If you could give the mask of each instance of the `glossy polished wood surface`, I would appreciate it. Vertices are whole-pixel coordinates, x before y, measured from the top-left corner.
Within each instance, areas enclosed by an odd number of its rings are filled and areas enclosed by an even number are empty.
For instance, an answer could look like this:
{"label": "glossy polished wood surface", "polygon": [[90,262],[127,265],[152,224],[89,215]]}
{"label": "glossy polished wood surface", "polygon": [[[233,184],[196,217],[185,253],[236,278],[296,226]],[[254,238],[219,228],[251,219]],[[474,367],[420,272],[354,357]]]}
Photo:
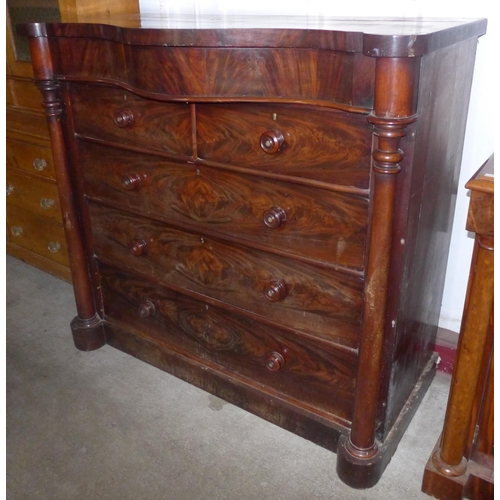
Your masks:
{"label": "glossy polished wood surface", "polygon": [[[239,47],[265,47],[278,48],[287,47],[314,48],[347,52],[363,52],[374,57],[417,57],[484,33],[486,28],[486,20],[482,19],[392,18],[313,18],[302,16],[181,16],[166,19],[156,16],[114,16],[110,18],[80,15],[79,24],[34,24],[21,30],[28,36],[76,37],[100,38],[130,44],[178,46]],[[137,30],[142,27],[147,29]]]}
{"label": "glossy polished wood surface", "polygon": [[[298,257],[308,261],[320,261],[333,267],[360,274],[364,266],[364,257],[367,234],[368,199],[283,181],[265,180],[255,175],[245,175],[238,172],[222,171],[199,165],[181,165],[164,158],[111,148],[82,141],[79,145],[81,162],[85,178],[85,188],[89,197],[115,206],[186,225],[203,227],[204,231],[244,240],[251,245]],[[281,221],[276,212],[281,209]]]}
{"label": "glossy polished wood surface", "polygon": [[[315,26],[307,20],[272,20],[225,21],[201,20],[197,28],[170,18],[167,28],[148,26],[148,19],[129,18],[116,24],[37,24],[21,28],[29,35],[37,82],[44,95],[75,283],[78,315],[72,323],[75,345],[82,350],[96,349],[105,342],[218,395],[266,419],[339,453],[336,468],[341,479],[355,488],[371,487],[379,480],[434,374],[437,356],[432,351],[442,293],[456,186],[477,37],[484,33],[485,20],[455,21],[337,20]],[[438,68],[448,68],[443,78]]]}
{"label": "glossy polished wood surface", "polygon": [[[348,420],[352,419],[352,406],[355,381],[356,356],[353,352],[336,348],[331,344],[296,335],[240,315],[227,315],[225,310],[185,296],[179,293],[105,266],[100,265],[105,300],[104,309],[110,321],[171,348],[219,365],[248,380],[257,380],[286,397],[292,398]],[[278,353],[283,359],[283,365],[275,369],[268,358],[274,353]],[[147,300],[153,305],[151,313],[142,317],[140,309]],[[279,370],[278,376],[273,374]]]}

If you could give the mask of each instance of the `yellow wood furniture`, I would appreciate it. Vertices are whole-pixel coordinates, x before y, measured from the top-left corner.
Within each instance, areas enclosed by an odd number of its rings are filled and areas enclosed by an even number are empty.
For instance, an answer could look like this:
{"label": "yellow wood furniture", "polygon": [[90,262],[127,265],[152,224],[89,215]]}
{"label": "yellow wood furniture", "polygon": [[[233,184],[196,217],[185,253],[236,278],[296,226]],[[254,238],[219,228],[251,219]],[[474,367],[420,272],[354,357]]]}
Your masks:
{"label": "yellow wood furniture", "polygon": [[[138,0],[37,0],[8,0],[7,5],[6,132],[6,160],[7,167],[6,184],[7,228],[6,243],[7,253],[67,281],[71,280],[66,242],[47,125],[41,104],[42,95],[33,82],[33,73],[30,61],[23,57],[23,48],[18,44],[24,42],[16,37],[14,24],[17,19],[10,16],[11,12],[25,12],[34,20],[43,20],[58,14],[62,21],[77,22],[85,16],[101,13],[138,13]],[[27,40],[24,50],[27,55]]]}
{"label": "yellow wood furniture", "polygon": [[456,367],[453,376],[442,435],[429,459],[424,474],[422,490],[432,496],[441,500],[458,500],[465,498],[476,500],[493,499],[493,437],[494,433],[493,416],[493,319],[494,204],[493,155],[465,186],[472,191],[466,229],[475,233],[475,243],[462,325],[457,353]]}

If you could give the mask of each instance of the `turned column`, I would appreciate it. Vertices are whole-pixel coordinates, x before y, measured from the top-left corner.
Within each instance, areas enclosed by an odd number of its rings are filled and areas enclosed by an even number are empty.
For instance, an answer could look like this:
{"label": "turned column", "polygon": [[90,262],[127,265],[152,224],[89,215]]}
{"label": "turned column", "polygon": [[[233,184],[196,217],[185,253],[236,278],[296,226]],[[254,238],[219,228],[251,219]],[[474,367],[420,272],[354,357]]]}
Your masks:
{"label": "turned column", "polygon": [[[34,71],[35,81],[43,96],[42,104],[47,120],[53,155],[61,208],[69,258],[77,311],[77,317],[72,321],[71,327],[76,348],[86,351],[96,349],[104,345],[105,341],[100,319],[96,312],[86,260],[84,243],[77,208],[77,203],[69,172],[69,163],[62,125],[63,107],[58,80],[54,78],[53,63],[51,58],[49,41],[45,33],[39,32],[36,37],[29,38],[31,56]],[[44,25],[38,25],[40,31]]]}
{"label": "turned column", "polygon": [[493,260],[494,256],[493,245],[493,238],[477,235],[475,268],[469,293],[467,308],[467,314],[464,319],[457,351],[457,364],[454,370],[440,448],[433,455],[433,463],[438,471],[447,476],[459,476],[465,473],[467,469],[467,460],[464,455],[467,447],[473,407],[487,335],[489,319],[493,308]]}
{"label": "turned column", "polygon": [[397,176],[401,169],[400,163],[405,155],[399,146],[409,124],[415,121],[415,85],[418,60],[414,58],[377,58],[374,110],[367,120],[374,125],[374,144],[372,156],[372,200],[371,233],[369,245],[364,294],[363,324],[359,352],[359,359],[354,410],[350,435],[342,440],[337,469],[341,478],[350,485],[357,487],[369,487],[375,483],[382,472],[376,470],[378,447],[376,440],[376,428],[382,365],[390,258]]}
{"label": "turned column", "polygon": [[456,359],[457,360],[452,379],[445,421],[440,446],[433,455],[432,461],[437,470],[446,477],[459,477],[467,472],[467,454],[470,449],[470,433],[474,402],[481,373],[484,353],[493,310],[494,292],[494,241],[493,218],[493,179],[478,175],[465,185],[472,190],[466,229],[476,233],[474,251]]}

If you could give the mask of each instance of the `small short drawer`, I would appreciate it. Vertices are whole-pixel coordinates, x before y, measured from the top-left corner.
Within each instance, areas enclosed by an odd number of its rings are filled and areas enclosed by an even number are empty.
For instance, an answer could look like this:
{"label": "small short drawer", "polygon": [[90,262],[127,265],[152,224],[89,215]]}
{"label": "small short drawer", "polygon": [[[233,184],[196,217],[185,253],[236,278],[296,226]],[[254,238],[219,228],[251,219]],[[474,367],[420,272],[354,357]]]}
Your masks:
{"label": "small short drawer", "polygon": [[368,200],[362,197],[352,196],[323,189],[264,179],[250,175],[240,175],[226,171],[199,166],[169,162],[161,158],[109,148],[80,141],[80,154],[86,194],[92,198],[115,203],[183,223],[193,224],[230,237],[265,246],[275,251],[359,270],[363,270],[366,241],[368,210]]}
{"label": "small short drawer", "polygon": [[306,106],[245,104],[196,104],[196,112],[198,156],[203,159],[221,163],[250,167],[254,169],[330,183],[366,189],[369,187],[372,130],[366,119],[366,115],[343,112],[329,109],[321,110]]}
{"label": "small short drawer", "polygon": [[258,383],[261,389],[280,393],[285,397],[301,401],[301,405],[313,411],[328,412],[348,421],[352,420],[357,357],[351,350],[339,349],[328,343],[289,333],[237,314],[228,315],[226,311],[105,265],[99,264],[99,272],[106,320],[166,347],[230,371],[232,376],[244,378],[252,383]]}
{"label": "small short drawer", "polygon": [[50,148],[28,142],[7,138],[6,142],[7,162],[7,166],[23,170],[27,172],[52,179],[55,179],[55,174],[52,153]]}
{"label": "small short drawer", "polygon": [[69,268],[69,262],[66,241],[63,227],[46,219],[38,217],[27,211],[15,207],[7,206],[7,240],[13,243],[64,266]]}
{"label": "small short drawer", "polygon": [[290,328],[352,347],[357,347],[361,319],[363,283],[361,279],[342,273],[322,269],[235,244],[231,245],[214,238],[209,238],[200,233],[181,231],[168,226],[89,202],[95,255],[106,262],[115,262],[117,266],[149,276],[163,284],[199,296],[211,297],[217,302],[222,302],[233,308],[244,309],[250,314]]}
{"label": "small short drawer", "polygon": [[28,108],[41,113],[42,111],[42,103],[43,97],[33,80],[21,79],[9,79],[11,92],[15,97],[15,102],[18,107]]}
{"label": "small short drawer", "polygon": [[70,84],[70,90],[71,108],[74,121],[75,133],[90,137],[143,148],[161,151],[175,156],[192,157],[192,136],[190,107],[185,103],[168,103],[142,98],[124,90],[106,86],[79,84]]}
{"label": "small short drawer", "polygon": [[15,206],[29,211],[38,216],[58,223],[62,223],[62,216],[59,201],[59,197],[57,185],[53,182],[32,177],[23,173],[7,170],[6,183],[7,205]]}

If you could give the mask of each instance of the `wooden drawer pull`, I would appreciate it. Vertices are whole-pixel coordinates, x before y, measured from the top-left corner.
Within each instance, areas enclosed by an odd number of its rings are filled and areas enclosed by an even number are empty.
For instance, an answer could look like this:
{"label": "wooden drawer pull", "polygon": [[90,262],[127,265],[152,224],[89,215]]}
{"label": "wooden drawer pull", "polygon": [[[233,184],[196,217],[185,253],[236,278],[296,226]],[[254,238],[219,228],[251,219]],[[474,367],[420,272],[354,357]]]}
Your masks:
{"label": "wooden drawer pull", "polygon": [[285,362],[284,358],[283,357],[280,353],[276,352],[273,352],[266,358],[265,363],[267,369],[274,372],[278,371],[284,366]]}
{"label": "wooden drawer pull", "polygon": [[152,316],[155,312],[155,308],[154,304],[150,301],[146,300],[139,305],[139,313],[142,318],[144,318]]}
{"label": "wooden drawer pull", "polygon": [[147,251],[147,242],[141,239],[136,239],[131,242],[131,243],[129,247],[132,254],[136,256],[138,256],[145,255]]}
{"label": "wooden drawer pull", "polygon": [[122,187],[127,190],[136,190],[140,188],[142,179],[140,175],[134,172],[133,172],[126,174],[122,179]]}
{"label": "wooden drawer pull", "polygon": [[11,230],[12,235],[17,237],[18,236],[22,235],[24,231],[22,227],[20,226],[13,226],[12,225]]}
{"label": "wooden drawer pull", "polygon": [[56,253],[61,249],[61,245],[59,242],[55,241],[51,241],[48,245],[48,250],[52,253]]}
{"label": "wooden drawer pull", "polygon": [[132,112],[128,109],[121,109],[123,110],[118,110],[115,114],[114,118],[114,122],[118,127],[123,128],[124,128],[131,125],[134,121],[134,116]]}
{"label": "wooden drawer pull", "polygon": [[283,225],[286,220],[286,212],[282,208],[278,207],[274,207],[264,213],[263,217],[263,221],[266,226],[270,228],[275,229]]}
{"label": "wooden drawer pull", "polygon": [[36,171],[43,171],[47,166],[47,161],[41,158],[35,158],[33,161],[33,166]]}
{"label": "wooden drawer pull", "polygon": [[278,130],[274,129],[268,131],[261,135],[260,141],[260,145],[263,151],[269,154],[273,154],[279,151],[282,146],[284,142],[284,135]]}
{"label": "wooden drawer pull", "polygon": [[54,199],[46,198],[41,198],[40,203],[40,207],[41,205],[42,209],[47,210],[55,206],[55,201]]}
{"label": "wooden drawer pull", "polygon": [[280,280],[272,280],[269,284],[264,290],[264,294],[267,299],[272,302],[276,302],[281,300],[285,298],[287,294],[287,290],[286,286],[284,282]]}

